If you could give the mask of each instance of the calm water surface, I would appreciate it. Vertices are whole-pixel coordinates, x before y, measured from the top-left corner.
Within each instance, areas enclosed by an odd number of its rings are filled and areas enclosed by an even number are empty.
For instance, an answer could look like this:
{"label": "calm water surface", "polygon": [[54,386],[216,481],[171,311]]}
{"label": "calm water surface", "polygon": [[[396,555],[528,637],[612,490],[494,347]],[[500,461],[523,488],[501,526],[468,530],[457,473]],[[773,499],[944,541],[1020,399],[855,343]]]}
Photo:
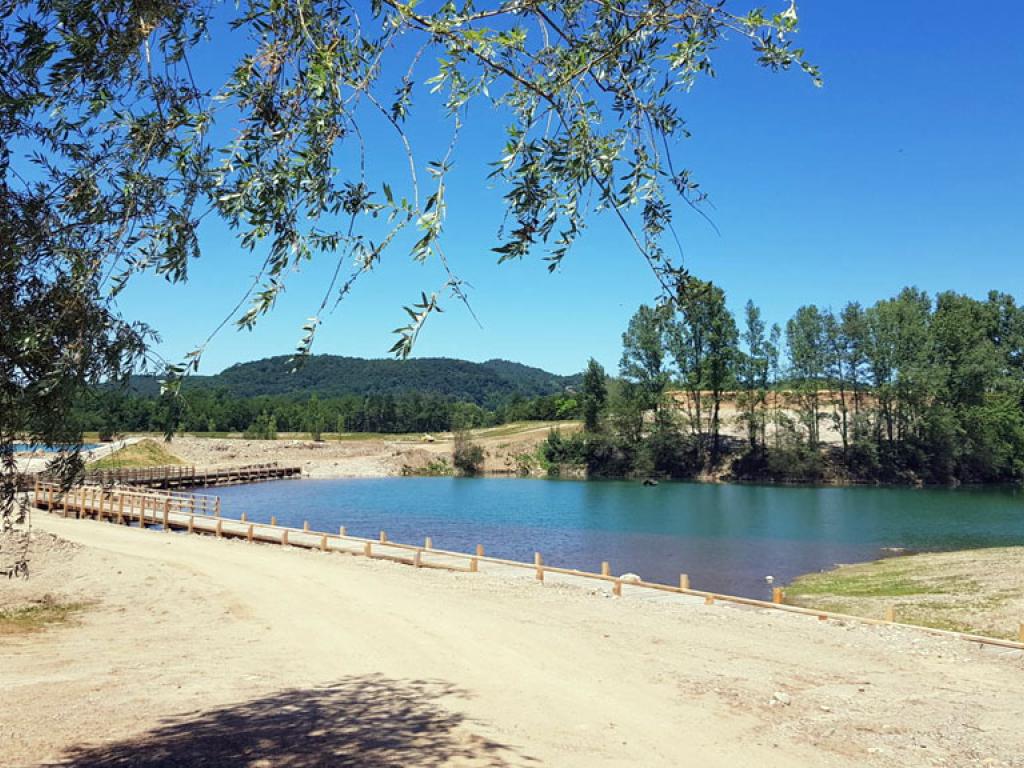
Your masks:
{"label": "calm water surface", "polygon": [[649,580],[675,584],[681,571],[689,574],[695,588],[762,598],[771,593],[764,576],[773,575],[778,583],[840,563],[874,559],[888,547],[929,550],[1024,544],[1024,493],[1013,489],[790,488],[786,487],[666,483],[649,489],[636,482],[526,480],[522,479],[384,478],[380,479],[294,480],[219,489],[225,515],[235,517],[243,511],[258,521],[275,515],[281,524],[299,526],[307,519],[314,529],[331,531],[344,524],[353,535],[375,537],[383,528],[392,540],[419,544],[429,534],[436,547],[469,552],[480,542],[491,555],[533,562],[533,551],[541,551],[549,564],[597,571],[602,560],[609,560],[615,573],[634,572]]}

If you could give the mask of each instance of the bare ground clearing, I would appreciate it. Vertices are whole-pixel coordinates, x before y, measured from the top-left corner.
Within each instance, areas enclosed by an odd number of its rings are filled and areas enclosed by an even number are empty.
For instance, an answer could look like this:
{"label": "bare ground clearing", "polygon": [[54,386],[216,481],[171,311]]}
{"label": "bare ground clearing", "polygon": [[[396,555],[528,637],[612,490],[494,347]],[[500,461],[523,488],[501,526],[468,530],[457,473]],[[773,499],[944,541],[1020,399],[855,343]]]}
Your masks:
{"label": "bare ground clearing", "polygon": [[633,766],[1024,766],[1023,704],[1024,658],[1019,652],[985,648],[904,629],[845,625],[769,611],[642,600],[495,576],[427,571],[358,558],[131,529],[38,514],[35,527],[75,544],[37,547],[32,580],[0,586],[7,605],[45,593],[67,602],[93,602],[74,622],[27,636],[0,639],[0,688],[4,693],[0,748],[4,765],[35,765],[62,760],[84,766],[280,766]]}

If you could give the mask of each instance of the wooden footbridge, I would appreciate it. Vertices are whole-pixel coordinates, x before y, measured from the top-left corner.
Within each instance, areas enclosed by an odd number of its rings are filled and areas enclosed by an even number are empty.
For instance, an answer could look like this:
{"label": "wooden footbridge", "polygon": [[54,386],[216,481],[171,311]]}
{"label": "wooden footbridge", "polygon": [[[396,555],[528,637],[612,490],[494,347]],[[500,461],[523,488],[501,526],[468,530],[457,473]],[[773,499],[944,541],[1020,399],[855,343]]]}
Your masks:
{"label": "wooden footbridge", "polygon": [[[86,470],[83,479],[85,485],[120,486],[130,486],[165,489],[214,487],[300,477],[302,472],[301,466],[283,465],[274,462],[236,466],[198,468],[194,466],[169,466],[138,468],[120,468],[96,470]],[[45,473],[37,477],[42,483],[57,483],[58,479]]]}
{"label": "wooden footbridge", "polygon": [[154,491],[122,486],[83,485],[64,492],[60,485],[36,481],[33,493],[34,506],[66,517],[87,518],[141,528],[192,533],[329,552],[339,552],[408,564],[417,568],[433,568],[474,573],[484,565],[497,570],[532,571],[534,578],[543,584],[547,578],[578,584],[597,582],[618,598],[625,590],[632,594],[661,592],[701,599],[707,605],[721,603],[791,612],[827,621],[908,627],[930,634],[1024,651],[1024,624],[1020,625],[1019,642],[897,622],[895,608],[888,608],[884,620],[810,609],[786,604],[782,588],[774,588],[772,602],[691,589],[687,574],[680,574],[679,586],[647,582],[637,578],[612,576],[608,562],[601,563],[601,573],[545,565],[541,553],[535,553],[533,564],[486,556],[480,544],[472,554],[436,549],[428,536],[422,546],[390,541],[382,530],[376,540],[348,535],[344,525],[336,533],[311,530],[308,521],[300,528],[278,525],[274,516],[267,523],[248,520],[244,512],[236,519],[222,517],[220,499],[213,496],[166,491]]}

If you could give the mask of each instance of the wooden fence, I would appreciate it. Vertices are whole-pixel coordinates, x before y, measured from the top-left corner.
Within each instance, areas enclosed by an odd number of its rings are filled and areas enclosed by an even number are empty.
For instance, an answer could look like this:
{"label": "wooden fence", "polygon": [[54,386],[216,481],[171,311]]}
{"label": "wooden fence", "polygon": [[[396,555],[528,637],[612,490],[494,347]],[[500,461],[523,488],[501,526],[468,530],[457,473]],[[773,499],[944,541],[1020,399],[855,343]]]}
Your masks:
{"label": "wooden fence", "polygon": [[691,589],[688,574],[681,574],[678,586],[612,576],[609,562],[602,562],[600,573],[547,565],[538,551],[531,563],[486,556],[482,544],[471,554],[434,548],[429,536],[421,546],[391,541],[383,530],[376,540],[348,535],[344,525],[336,533],[311,530],[308,521],[300,528],[280,526],[272,515],[269,523],[250,522],[244,512],[239,519],[221,517],[220,498],[190,494],[172,494],[121,488],[77,487],[63,494],[59,485],[37,482],[34,494],[35,506],[66,516],[86,517],[142,527],[158,526],[166,531],[178,530],[257,542],[351,554],[403,563],[419,568],[437,568],[451,571],[476,572],[485,563],[532,571],[535,579],[543,584],[546,575],[555,574],[608,583],[614,596],[622,597],[624,587],[702,598],[707,606],[718,602],[785,611],[816,618],[822,621],[833,620],[863,623],[873,625],[910,627],[930,634],[1024,651],[1024,623],[1020,627],[1019,642],[959,632],[899,623],[894,608],[887,609],[885,620],[811,609],[785,604],[782,588],[774,588],[771,602],[757,599]]}

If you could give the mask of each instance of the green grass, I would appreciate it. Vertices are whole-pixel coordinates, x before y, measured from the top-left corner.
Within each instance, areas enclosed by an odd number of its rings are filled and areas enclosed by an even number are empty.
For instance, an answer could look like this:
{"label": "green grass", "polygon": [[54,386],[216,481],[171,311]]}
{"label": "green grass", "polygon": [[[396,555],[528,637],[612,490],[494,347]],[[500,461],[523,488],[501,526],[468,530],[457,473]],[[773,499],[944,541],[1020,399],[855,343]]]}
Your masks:
{"label": "green grass", "polygon": [[87,603],[60,603],[48,596],[33,604],[0,611],[0,637],[27,634],[70,621],[74,616],[86,607]]}
{"label": "green grass", "polygon": [[143,468],[185,464],[182,460],[170,452],[159,443],[151,439],[145,439],[123,448],[103,458],[88,464],[89,469]]}
{"label": "green grass", "polygon": [[912,568],[908,568],[899,559],[890,559],[867,564],[843,567],[839,569],[822,573],[802,576],[795,580],[786,590],[792,597],[825,595],[837,597],[901,597],[928,594],[946,594],[964,591],[965,585],[962,579],[931,577],[926,579],[915,576]]}

